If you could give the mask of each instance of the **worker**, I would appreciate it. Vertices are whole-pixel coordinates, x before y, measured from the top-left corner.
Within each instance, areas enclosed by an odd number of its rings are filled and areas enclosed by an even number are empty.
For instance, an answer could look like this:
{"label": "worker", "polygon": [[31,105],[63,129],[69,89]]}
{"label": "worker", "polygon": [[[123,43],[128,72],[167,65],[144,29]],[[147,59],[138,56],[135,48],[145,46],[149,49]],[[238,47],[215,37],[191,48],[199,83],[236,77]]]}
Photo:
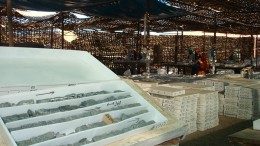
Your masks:
{"label": "worker", "polygon": [[198,63],[197,61],[198,67],[197,74],[200,75],[204,75],[208,73],[209,73],[209,60],[208,62],[206,55],[207,57],[206,53],[202,53],[199,58]]}
{"label": "worker", "polygon": [[190,48],[189,51],[189,63],[193,63],[195,59],[195,52],[193,48]]}
{"label": "worker", "polygon": [[199,59],[200,55],[200,49],[196,48],[198,49],[195,49],[195,61],[197,61]]}
{"label": "worker", "polygon": [[200,55],[200,49],[195,49],[193,52],[193,61],[192,59],[193,63],[192,68],[191,75],[197,75],[199,67],[199,63],[198,62]]}

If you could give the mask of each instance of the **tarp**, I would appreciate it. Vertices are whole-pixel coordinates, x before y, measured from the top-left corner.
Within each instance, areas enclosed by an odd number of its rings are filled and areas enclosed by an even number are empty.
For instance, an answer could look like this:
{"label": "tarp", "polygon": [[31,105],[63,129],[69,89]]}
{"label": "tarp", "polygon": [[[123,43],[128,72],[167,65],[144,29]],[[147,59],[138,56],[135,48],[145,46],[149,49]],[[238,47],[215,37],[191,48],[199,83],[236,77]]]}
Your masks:
{"label": "tarp", "polygon": [[[109,3],[117,0],[12,0],[13,6],[15,8],[17,8],[29,10],[48,11],[64,11],[76,9],[81,9],[79,8],[94,6],[106,3]],[[0,6],[6,6],[6,1],[8,0],[0,0]]]}
{"label": "tarp", "polygon": [[[96,8],[90,9],[83,9],[84,12],[96,15],[111,17],[116,18],[123,18],[140,19],[144,18],[144,15],[146,11],[146,0],[121,0],[116,2],[104,5],[101,6]],[[168,5],[164,2],[156,0],[150,0],[150,18],[163,18],[173,16],[180,16],[187,15],[187,12],[181,9],[173,7],[169,5]]]}
{"label": "tarp", "polygon": [[[13,8],[19,8],[31,10],[50,11],[63,11],[70,10],[79,9],[88,15],[95,15],[109,17],[114,18],[139,19],[143,18],[146,11],[147,0],[13,0]],[[181,16],[189,14],[184,10],[171,6],[164,2],[164,0],[150,0],[150,14],[151,18],[162,18],[174,16]],[[6,6],[6,0],[0,0],[0,6]]]}

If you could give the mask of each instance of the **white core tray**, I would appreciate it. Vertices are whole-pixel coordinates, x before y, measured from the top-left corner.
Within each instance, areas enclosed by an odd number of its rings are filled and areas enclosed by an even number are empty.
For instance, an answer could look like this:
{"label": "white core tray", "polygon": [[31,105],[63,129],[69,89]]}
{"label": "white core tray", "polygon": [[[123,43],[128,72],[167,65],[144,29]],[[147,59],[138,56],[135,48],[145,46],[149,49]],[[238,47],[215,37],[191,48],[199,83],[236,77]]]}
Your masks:
{"label": "white core tray", "polygon": [[[110,143],[127,137],[134,134],[154,129],[162,126],[167,123],[167,119],[149,103],[142,97],[124,82],[120,80],[113,81],[109,81],[77,85],[50,89],[6,95],[0,98],[0,104],[7,102],[15,104],[23,100],[27,100],[31,99],[34,101],[41,99],[45,99],[57,97],[63,97],[74,92],[76,94],[103,91],[108,91],[109,93],[84,97],[80,98],[44,103],[38,103],[34,102],[33,104],[15,106],[0,108],[0,116],[3,117],[19,114],[26,113],[29,109],[33,111],[40,109],[45,109],[58,108],[59,106],[72,105],[78,105],[82,102],[90,99],[97,100],[103,100],[114,95],[113,97],[129,95],[129,97],[123,99],[104,102],[89,106],[63,112],[58,112],[50,114],[27,118],[6,123],[1,120],[0,123],[1,130],[5,136],[8,143],[15,146],[17,141],[23,141],[43,134],[47,132],[54,132],[67,133],[66,136],[59,137],[38,143],[34,144],[35,146],[52,145],[66,145],[75,143],[84,138],[91,140],[93,137],[108,133],[125,128],[142,120],[147,122],[154,121],[154,123],[128,131],[124,133],[92,142],[86,145],[105,145]],[[19,130],[15,130],[10,133],[7,128],[13,128],[32,123],[43,121],[53,120],[59,118],[66,117],[83,113],[93,109],[106,110],[112,110],[109,111],[90,116],[59,123],[50,124],[42,126],[21,129]],[[113,118],[119,118],[122,114],[129,115],[146,109],[147,112],[107,125],[69,134],[74,129],[79,126],[96,122],[101,122],[105,114],[109,114]],[[139,104],[139,106],[113,110],[110,109],[117,107],[132,104]],[[125,92],[118,92],[114,93],[115,90],[120,90]]]}

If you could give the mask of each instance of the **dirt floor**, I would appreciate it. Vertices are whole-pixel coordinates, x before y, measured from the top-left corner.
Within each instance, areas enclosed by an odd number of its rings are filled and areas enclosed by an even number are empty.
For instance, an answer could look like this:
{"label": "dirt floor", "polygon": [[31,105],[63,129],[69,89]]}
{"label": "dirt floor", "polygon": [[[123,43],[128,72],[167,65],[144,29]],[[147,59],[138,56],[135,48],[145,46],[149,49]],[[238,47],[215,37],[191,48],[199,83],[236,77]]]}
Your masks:
{"label": "dirt floor", "polygon": [[220,121],[218,126],[207,130],[205,131],[198,131],[194,133],[187,135],[184,140],[181,141],[179,145],[182,146],[231,146],[231,145],[228,140],[228,135],[230,135],[237,132],[247,128],[252,127],[252,120],[243,120],[235,118],[227,117],[223,116],[219,116],[219,119]]}

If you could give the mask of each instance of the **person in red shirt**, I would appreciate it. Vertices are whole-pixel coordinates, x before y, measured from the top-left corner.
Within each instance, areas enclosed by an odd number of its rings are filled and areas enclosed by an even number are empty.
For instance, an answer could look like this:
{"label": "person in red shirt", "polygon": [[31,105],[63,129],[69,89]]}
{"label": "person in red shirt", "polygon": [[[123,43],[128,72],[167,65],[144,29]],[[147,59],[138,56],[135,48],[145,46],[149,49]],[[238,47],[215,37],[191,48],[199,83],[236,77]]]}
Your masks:
{"label": "person in red shirt", "polygon": [[197,74],[200,75],[204,75],[208,73],[209,73],[209,60],[208,62],[206,53],[202,53],[199,58],[198,63],[197,61],[198,65],[198,70]]}

